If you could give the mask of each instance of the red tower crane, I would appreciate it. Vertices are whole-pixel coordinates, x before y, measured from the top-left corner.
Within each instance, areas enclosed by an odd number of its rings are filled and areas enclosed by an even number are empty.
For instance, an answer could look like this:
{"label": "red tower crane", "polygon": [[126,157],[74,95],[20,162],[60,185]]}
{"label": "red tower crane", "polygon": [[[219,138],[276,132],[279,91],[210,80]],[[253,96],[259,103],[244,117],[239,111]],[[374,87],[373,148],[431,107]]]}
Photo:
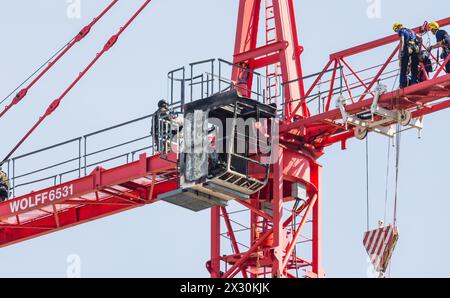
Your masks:
{"label": "red tower crane", "polygon": [[[245,238],[248,245],[242,245],[235,228],[234,213],[225,206],[211,207],[211,257],[206,266],[212,277],[232,278],[240,274],[244,277],[298,277],[298,270],[304,270],[306,277],[324,277],[324,272],[321,263],[321,176],[322,166],[318,161],[326,147],[339,143],[345,150],[347,140],[357,137],[362,140],[370,131],[392,137],[398,132],[392,130],[392,125],[398,125],[404,129],[421,129],[424,116],[450,107],[450,77],[442,71],[449,58],[442,63],[432,55],[437,71],[426,80],[416,85],[399,90],[388,91],[382,84],[397,76],[394,60],[398,47],[392,46],[398,39],[393,35],[330,55],[330,60],[319,74],[304,77],[301,61],[303,47],[299,45],[293,0],[240,0],[230,87],[240,80],[242,73],[249,73],[245,88],[247,97],[261,96],[266,104],[276,104],[280,109],[279,133],[276,144],[277,160],[270,168],[268,180],[264,187],[247,199],[235,199],[236,204],[246,211]],[[81,156],[74,160],[80,163],[79,178],[59,183],[47,188],[13,198],[0,204],[0,246],[7,246],[131,209],[157,203],[159,196],[179,188],[178,157],[176,153],[141,154],[137,160],[108,169],[97,166],[90,174],[82,175]],[[39,124],[57,108],[58,104],[100,57],[114,45],[122,33],[151,1],[145,1],[143,5],[124,27],[108,41],[103,49],[61,96],[52,104],[44,115],[15,148],[8,158]],[[351,58],[381,47],[392,47],[392,54],[380,64],[355,71],[351,65]],[[258,46],[258,31],[264,20],[266,45]],[[266,86],[261,89],[259,69],[266,69]],[[211,71],[201,86],[209,86],[214,82],[215,74]],[[222,244],[222,237],[231,243],[232,253],[228,252]],[[442,26],[450,25],[450,17],[438,22]],[[14,169],[14,159],[3,162]],[[262,173],[250,170],[250,176],[257,177]],[[265,10],[265,20],[260,19],[261,9]],[[195,84],[191,70],[190,88]],[[13,103],[17,103],[24,96],[17,96]],[[240,67],[244,61],[249,69]],[[260,92],[254,94],[255,84]],[[301,249],[302,255],[298,253],[298,245]],[[218,82],[225,82],[220,76]]]}

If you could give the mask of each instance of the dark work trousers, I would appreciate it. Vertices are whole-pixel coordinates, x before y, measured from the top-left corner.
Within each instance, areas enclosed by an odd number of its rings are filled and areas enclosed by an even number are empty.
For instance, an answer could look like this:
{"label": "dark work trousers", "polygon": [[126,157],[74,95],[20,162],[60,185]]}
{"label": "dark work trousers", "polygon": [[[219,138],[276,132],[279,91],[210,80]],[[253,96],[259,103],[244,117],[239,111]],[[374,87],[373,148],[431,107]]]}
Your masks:
{"label": "dark work trousers", "polygon": [[165,121],[160,121],[165,119],[169,119],[169,115],[167,111],[163,111],[159,110],[155,113],[153,120],[153,140],[154,148],[158,152],[163,154],[166,150],[167,142],[167,138],[169,134],[169,130],[170,128],[166,123]]}
{"label": "dark work trousers", "polygon": [[[444,51],[442,55],[443,60],[444,60],[443,62],[445,62],[445,59],[447,59],[447,58],[450,54],[450,46],[446,49],[444,49]],[[448,74],[450,74],[450,60],[449,60],[445,67],[447,75]]]}
{"label": "dark work trousers", "polygon": [[407,53],[403,53],[403,55],[401,59],[400,82],[400,88],[404,88],[408,86],[408,68],[411,61],[411,85],[417,84],[418,82],[419,63],[420,64],[419,58],[419,54],[414,52],[415,53],[411,54]]}
{"label": "dark work trousers", "polygon": [[2,202],[8,199],[9,193],[8,189],[5,185],[1,184],[0,185],[0,202]]}

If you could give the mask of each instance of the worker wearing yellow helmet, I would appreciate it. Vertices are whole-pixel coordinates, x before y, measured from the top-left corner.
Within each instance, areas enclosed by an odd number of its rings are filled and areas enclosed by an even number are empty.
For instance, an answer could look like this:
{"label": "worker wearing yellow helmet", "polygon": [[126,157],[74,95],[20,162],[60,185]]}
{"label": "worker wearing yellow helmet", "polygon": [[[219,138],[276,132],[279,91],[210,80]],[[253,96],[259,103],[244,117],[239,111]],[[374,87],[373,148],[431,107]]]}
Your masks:
{"label": "worker wearing yellow helmet", "polygon": [[0,169],[0,202],[2,202],[8,199],[9,195],[9,190],[10,186],[9,183],[9,179],[6,173]]}
{"label": "worker wearing yellow helmet", "polygon": [[[410,85],[418,83],[419,67],[420,62],[419,59],[420,47],[418,39],[416,33],[412,30],[404,27],[403,24],[397,22],[394,24],[393,29],[399,35],[400,39],[399,53],[400,69],[400,88],[404,88]],[[408,68],[411,64],[411,78],[412,79],[408,80]]]}
{"label": "worker wearing yellow helmet", "polygon": [[[428,30],[432,32],[436,37],[437,43],[434,45],[428,48],[428,51],[432,51],[433,49],[442,48],[443,52],[440,58],[441,58],[445,61],[450,55],[450,36],[445,30],[441,29],[439,23],[435,22],[430,22],[428,25]],[[447,73],[450,73],[450,60],[449,60],[445,67]]]}

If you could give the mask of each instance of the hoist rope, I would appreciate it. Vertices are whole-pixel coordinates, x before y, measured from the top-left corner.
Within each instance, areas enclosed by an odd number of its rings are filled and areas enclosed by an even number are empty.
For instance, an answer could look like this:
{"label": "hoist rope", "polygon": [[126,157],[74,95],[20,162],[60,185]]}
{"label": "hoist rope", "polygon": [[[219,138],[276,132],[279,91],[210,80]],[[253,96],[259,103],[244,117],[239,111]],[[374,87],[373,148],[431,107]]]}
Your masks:
{"label": "hoist rope", "polygon": [[395,173],[395,189],[394,202],[393,223],[394,227],[398,226],[397,225],[397,210],[398,196],[399,176],[400,156],[401,132],[400,128],[401,129],[399,124],[397,125],[396,142],[396,163],[395,168],[396,166]]}
{"label": "hoist rope", "polygon": [[428,31],[426,35],[427,36],[427,40],[426,45],[427,48],[431,46],[431,39],[430,34]]}
{"label": "hoist rope", "polygon": [[25,141],[44,120],[49,116],[57,109],[61,102],[66,96],[77,84],[89,71],[103,55],[113,47],[116,43],[121,35],[140,14],[148,5],[153,0],[146,0],[137,11],[120,29],[117,33],[110,38],[99,53],[97,53],[95,57],[66,89],[60,96],[50,104],[46,111],[32,127],[25,135],[8,154],[3,160],[0,164],[0,166],[4,164],[15,152]]}
{"label": "hoist rope", "polygon": [[389,190],[389,181],[390,167],[390,163],[391,145],[391,140],[392,139],[388,138],[388,145],[387,160],[386,179],[385,194],[385,198],[384,215],[383,220],[384,224],[386,222],[387,214],[387,209]]}
{"label": "hoist rope", "polygon": [[369,231],[370,223],[370,211],[369,198],[370,200],[369,193],[369,147],[369,135],[367,135],[366,138],[366,223],[367,231]]}
{"label": "hoist rope", "polygon": [[72,48],[79,42],[85,38],[89,34],[91,30],[95,25],[113,6],[117,4],[119,0],[113,0],[103,11],[86,26],[72,39],[65,45],[59,50],[48,60],[31,75],[20,85],[15,89],[4,99],[0,103],[1,104],[9,98],[13,94],[18,91],[21,87],[33,77],[38,74],[36,78],[30,82],[27,86],[18,92],[10,104],[6,106],[2,112],[0,112],[0,118],[4,116],[13,106],[17,104],[26,96],[28,92],[49,70]]}

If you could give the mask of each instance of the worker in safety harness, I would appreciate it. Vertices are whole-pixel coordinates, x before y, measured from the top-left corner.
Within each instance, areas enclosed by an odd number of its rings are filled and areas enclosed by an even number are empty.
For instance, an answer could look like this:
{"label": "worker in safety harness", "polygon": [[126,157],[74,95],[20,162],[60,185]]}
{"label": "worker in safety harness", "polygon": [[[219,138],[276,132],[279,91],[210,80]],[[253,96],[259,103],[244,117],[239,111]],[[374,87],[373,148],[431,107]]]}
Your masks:
{"label": "worker in safety harness", "polygon": [[176,115],[170,112],[169,105],[165,99],[158,101],[158,110],[155,112],[153,120],[153,136],[154,144],[156,144],[156,150],[161,153],[165,152],[169,149],[173,136],[177,135],[183,128],[183,120]]}
{"label": "worker in safety harness", "polygon": [[[450,54],[450,37],[448,33],[444,30],[440,29],[440,25],[436,22],[432,22],[428,24],[428,30],[432,32],[436,37],[437,43],[427,49],[431,52],[434,49],[441,48],[443,49],[443,53],[442,53],[440,58],[441,58],[445,61]],[[449,60],[445,67],[446,71],[446,73],[450,73],[450,62]]]}
{"label": "worker in safety harness", "polygon": [[0,202],[2,202],[6,201],[9,197],[9,192],[10,186],[8,177],[6,173],[0,169]]}
{"label": "worker in safety harness", "polygon": [[[420,64],[419,58],[420,48],[419,42],[415,33],[415,32],[407,28],[403,27],[403,24],[399,23],[394,23],[393,30],[399,34],[400,40],[399,56],[400,66],[400,88],[404,88],[408,86],[408,83],[412,85],[418,83],[419,64]],[[409,83],[408,81],[408,69],[409,65],[411,70],[411,78]]]}

